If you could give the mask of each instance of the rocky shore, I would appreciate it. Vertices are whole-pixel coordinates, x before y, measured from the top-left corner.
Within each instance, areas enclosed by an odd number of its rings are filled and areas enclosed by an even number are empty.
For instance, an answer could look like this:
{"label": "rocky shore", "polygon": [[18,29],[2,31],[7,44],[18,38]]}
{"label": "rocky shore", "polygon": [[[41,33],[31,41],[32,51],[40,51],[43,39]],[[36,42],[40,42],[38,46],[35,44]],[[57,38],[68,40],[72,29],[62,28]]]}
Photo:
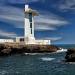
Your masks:
{"label": "rocky shore", "polygon": [[68,49],[68,52],[67,50],[65,58],[67,62],[75,62],[75,48],[71,48],[73,49]]}
{"label": "rocky shore", "polygon": [[43,53],[56,52],[58,49],[59,51],[59,47],[52,45],[25,45],[14,43],[15,44],[11,43],[6,43],[4,44],[0,44],[0,56],[4,56],[8,55],[17,54],[30,53]]}

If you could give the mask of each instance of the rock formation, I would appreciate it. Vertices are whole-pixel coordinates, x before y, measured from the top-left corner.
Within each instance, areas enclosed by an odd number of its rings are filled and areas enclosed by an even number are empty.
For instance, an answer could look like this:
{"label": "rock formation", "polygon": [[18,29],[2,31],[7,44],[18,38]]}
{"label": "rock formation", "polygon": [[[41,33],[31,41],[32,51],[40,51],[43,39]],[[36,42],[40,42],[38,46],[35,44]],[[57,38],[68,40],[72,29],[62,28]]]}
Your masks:
{"label": "rock formation", "polygon": [[67,62],[75,62],[75,48],[71,48],[73,49],[68,49],[68,52],[67,50],[65,58]]}
{"label": "rock formation", "polygon": [[0,56],[5,55],[17,54],[28,53],[45,53],[56,52],[59,48],[59,47],[52,45],[27,45],[13,44],[0,44]]}

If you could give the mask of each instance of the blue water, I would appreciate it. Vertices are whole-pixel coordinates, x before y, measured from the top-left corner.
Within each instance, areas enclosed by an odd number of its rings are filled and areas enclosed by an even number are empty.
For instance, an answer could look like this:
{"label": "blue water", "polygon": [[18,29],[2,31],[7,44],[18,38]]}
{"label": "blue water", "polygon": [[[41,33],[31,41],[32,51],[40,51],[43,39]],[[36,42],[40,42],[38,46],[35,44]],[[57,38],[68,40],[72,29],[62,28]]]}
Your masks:
{"label": "blue water", "polygon": [[70,48],[75,48],[75,44],[56,44],[56,46],[63,48],[69,49]]}
{"label": "blue water", "polygon": [[75,75],[75,64],[70,64],[63,62],[65,54],[65,52],[63,53],[59,53],[47,54],[43,54],[29,55],[14,55],[6,57],[0,57],[0,75]]}

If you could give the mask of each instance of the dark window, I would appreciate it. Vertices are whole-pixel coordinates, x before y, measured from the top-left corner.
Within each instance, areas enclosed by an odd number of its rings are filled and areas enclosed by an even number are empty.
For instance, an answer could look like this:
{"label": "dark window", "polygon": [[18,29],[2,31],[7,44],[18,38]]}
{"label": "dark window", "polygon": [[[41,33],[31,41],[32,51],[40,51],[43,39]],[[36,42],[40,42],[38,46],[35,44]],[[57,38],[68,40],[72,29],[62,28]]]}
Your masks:
{"label": "dark window", "polygon": [[32,27],[31,29],[31,35],[32,33]]}
{"label": "dark window", "polygon": [[20,42],[24,41],[24,38],[20,38]]}
{"label": "dark window", "polygon": [[30,23],[30,28],[32,28],[32,23]]}
{"label": "dark window", "polygon": [[30,23],[31,33],[32,35],[32,13],[29,13],[29,19]]}
{"label": "dark window", "polygon": [[32,13],[29,13],[29,21],[32,22]]}

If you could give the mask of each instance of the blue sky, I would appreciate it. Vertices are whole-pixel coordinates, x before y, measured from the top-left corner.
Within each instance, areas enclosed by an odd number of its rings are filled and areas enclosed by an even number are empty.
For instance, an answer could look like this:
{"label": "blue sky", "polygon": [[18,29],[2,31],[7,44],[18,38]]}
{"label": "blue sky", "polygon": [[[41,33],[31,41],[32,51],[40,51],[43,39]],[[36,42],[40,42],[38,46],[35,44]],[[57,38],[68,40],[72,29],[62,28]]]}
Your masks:
{"label": "blue sky", "polygon": [[56,44],[75,44],[75,0],[0,0],[0,38],[14,38],[18,36],[23,36],[24,31],[23,26],[24,28],[24,6],[25,4],[29,4],[31,8],[32,8],[38,12],[39,14],[39,16],[37,16],[33,19],[35,19],[35,36],[38,40],[38,38],[45,39],[50,39],[55,40],[51,43]]}

